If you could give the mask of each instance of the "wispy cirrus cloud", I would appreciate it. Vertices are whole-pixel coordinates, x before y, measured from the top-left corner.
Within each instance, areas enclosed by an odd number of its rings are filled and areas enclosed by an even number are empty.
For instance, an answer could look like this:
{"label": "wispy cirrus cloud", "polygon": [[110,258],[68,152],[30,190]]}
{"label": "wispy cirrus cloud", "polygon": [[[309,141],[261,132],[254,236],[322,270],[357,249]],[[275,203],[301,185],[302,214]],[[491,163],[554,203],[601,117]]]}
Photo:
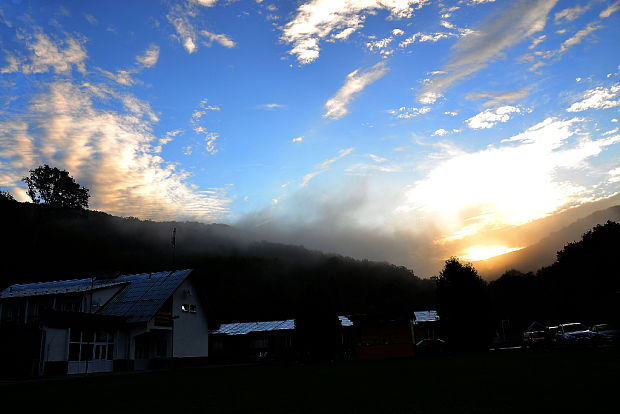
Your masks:
{"label": "wispy cirrus cloud", "polygon": [[115,72],[106,71],[100,68],[99,69],[104,75],[120,84],[127,86],[130,86],[134,84],[134,80],[132,76],[141,72],[145,68],[153,68],[159,59],[160,47],[152,43],[141,55],[136,56],[136,64],[129,68],[125,69],[120,69]]}
{"label": "wispy cirrus cloud", "polygon": [[349,112],[348,107],[352,100],[369,85],[381,78],[387,73],[388,69],[383,62],[381,62],[364,71],[357,69],[347,75],[344,85],[338,90],[336,94],[325,103],[326,112],[322,117],[336,120],[344,116]]}
{"label": "wispy cirrus cloud", "polygon": [[615,2],[611,4],[599,14],[600,19],[601,18],[607,18],[611,16],[611,15],[619,10],[620,10],[620,0],[616,0]]}
{"label": "wispy cirrus cloud", "polygon": [[367,16],[381,10],[386,10],[391,18],[406,18],[411,17],[414,11],[430,2],[426,0],[370,0],[361,2],[354,0],[311,0],[300,5],[297,9],[294,18],[283,26],[281,40],[293,46],[288,53],[295,56],[298,62],[303,65],[313,62],[320,56],[320,41],[326,41],[344,40],[363,26]]}
{"label": "wispy cirrus cloud", "polygon": [[548,15],[558,0],[522,0],[515,3],[478,27],[471,33],[463,37],[454,45],[452,55],[447,64],[441,69],[446,73],[435,76],[424,86],[418,96],[420,103],[431,104],[443,95],[444,91],[456,83],[466,79],[487,66],[494,59],[498,58],[504,50],[519,43],[528,37],[544,29]]}
{"label": "wispy cirrus cloud", "polygon": [[511,104],[523,99],[529,95],[532,89],[526,87],[515,91],[480,92],[474,92],[468,93],[464,98],[468,100],[489,99],[482,104],[485,107],[499,106],[505,104]]}
{"label": "wispy cirrus cloud", "polygon": [[204,98],[199,104],[197,109],[192,114],[190,121],[191,124],[195,133],[203,136],[205,150],[211,155],[215,155],[218,151],[215,144],[220,135],[219,133],[208,130],[202,122],[202,118],[208,113],[214,111],[220,111],[221,108],[217,105],[208,104],[208,99]]}
{"label": "wispy cirrus cloud", "polygon": [[226,48],[234,48],[236,44],[229,35],[221,33],[219,34],[211,32],[205,29],[201,30],[195,24],[196,18],[200,13],[199,8],[193,6],[197,5],[208,7],[213,7],[217,2],[217,0],[193,0],[185,4],[177,4],[172,7],[166,17],[170,24],[175,28],[176,34],[173,35],[183,46],[190,55],[198,50],[199,40],[198,33],[205,39],[202,44],[210,48],[214,42]]}
{"label": "wispy cirrus cloud", "polygon": [[213,42],[217,43],[224,47],[229,48],[235,48],[236,44],[228,35],[224,34],[218,34],[210,32],[206,30],[203,30],[199,33],[203,36],[208,40],[204,44],[209,47],[213,44]]}
{"label": "wispy cirrus cloud", "polygon": [[567,8],[555,13],[554,20],[556,24],[562,23],[564,21],[571,22],[577,19],[591,7],[592,3],[589,3],[584,6],[578,5],[571,8]]}
{"label": "wispy cirrus cloud", "polygon": [[320,174],[324,173],[330,169],[331,165],[340,159],[347,156],[354,151],[354,147],[340,150],[337,156],[326,160],[315,166],[315,170],[305,175],[302,180],[300,187],[306,187],[311,180]]}

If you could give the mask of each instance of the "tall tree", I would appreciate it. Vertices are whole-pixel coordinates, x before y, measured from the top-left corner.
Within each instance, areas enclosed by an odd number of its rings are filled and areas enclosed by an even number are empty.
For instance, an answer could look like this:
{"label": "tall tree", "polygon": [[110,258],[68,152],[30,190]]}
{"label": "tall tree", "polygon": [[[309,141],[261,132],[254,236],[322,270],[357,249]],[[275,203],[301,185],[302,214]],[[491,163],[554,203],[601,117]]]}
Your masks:
{"label": "tall tree", "polygon": [[462,264],[454,257],[446,261],[444,269],[440,273],[437,285],[438,309],[442,324],[449,346],[455,349],[466,349],[473,350],[484,349],[489,343],[489,328],[490,302],[486,283],[478,274],[474,267],[469,264]]}
{"label": "tall tree", "polygon": [[88,208],[89,190],[75,182],[68,172],[45,164],[29,171],[30,175],[21,179],[27,184],[28,188],[27,192],[32,201],[37,204],[41,203],[54,206],[83,209]]}

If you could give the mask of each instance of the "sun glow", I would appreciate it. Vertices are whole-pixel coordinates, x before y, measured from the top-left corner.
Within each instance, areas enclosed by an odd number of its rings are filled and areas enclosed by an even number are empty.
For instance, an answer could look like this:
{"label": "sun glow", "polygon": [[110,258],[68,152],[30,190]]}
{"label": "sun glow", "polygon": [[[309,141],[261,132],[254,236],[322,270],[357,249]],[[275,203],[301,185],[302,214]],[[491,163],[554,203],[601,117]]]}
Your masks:
{"label": "sun glow", "polygon": [[472,246],[472,247],[465,249],[459,257],[464,260],[469,261],[475,261],[486,260],[493,257],[503,254],[522,249],[522,247],[513,248],[505,246]]}

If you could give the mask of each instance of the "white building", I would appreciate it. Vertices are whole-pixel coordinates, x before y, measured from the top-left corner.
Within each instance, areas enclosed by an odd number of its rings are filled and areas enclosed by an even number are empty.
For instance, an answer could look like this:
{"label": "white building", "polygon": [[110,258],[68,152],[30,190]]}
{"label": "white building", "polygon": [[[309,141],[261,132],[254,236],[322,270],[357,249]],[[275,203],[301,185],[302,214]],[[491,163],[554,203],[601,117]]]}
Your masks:
{"label": "white building", "polygon": [[18,361],[19,367],[36,375],[65,373],[69,374],[126,370],[139,370],[174,365],[193,365],[205,363],[208,356],[208,326],[206,314],[191,280],[191,270],[125,275],[112,279],[85,279],[12,285],[0,293],[0,330],[1,334],[0,363]]}

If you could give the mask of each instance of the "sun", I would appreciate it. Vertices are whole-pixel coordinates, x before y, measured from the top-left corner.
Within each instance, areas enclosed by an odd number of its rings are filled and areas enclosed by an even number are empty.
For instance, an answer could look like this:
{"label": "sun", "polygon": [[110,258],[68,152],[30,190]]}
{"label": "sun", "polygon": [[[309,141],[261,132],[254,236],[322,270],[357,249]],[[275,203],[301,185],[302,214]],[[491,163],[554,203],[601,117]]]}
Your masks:
{"label": "sun", "polygon": [[479,246],[473,246],[464,250],[463,253],[459,257],[464,260],[471,261],[477,261],[486,260],[493,257],[503,254],[522,249],[522,247],[511,247],[495,245],[495,246]]}

